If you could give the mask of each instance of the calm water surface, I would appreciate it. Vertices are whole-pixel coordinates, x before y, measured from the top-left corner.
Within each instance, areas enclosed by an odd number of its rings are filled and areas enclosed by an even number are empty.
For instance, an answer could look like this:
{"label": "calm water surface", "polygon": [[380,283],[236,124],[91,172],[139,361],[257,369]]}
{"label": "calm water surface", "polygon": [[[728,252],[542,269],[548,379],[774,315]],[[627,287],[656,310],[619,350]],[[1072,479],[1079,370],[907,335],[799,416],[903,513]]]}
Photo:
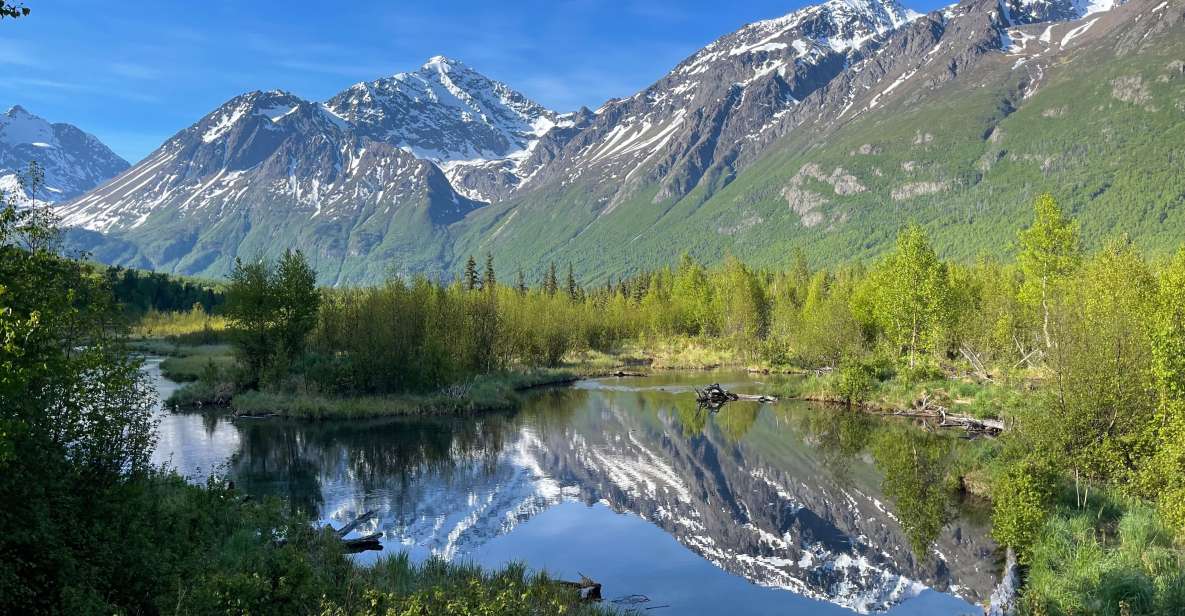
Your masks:
{"label": "calm water surface", "polygon": [[[517,413],[469,418],[314,423],[161,412],[157,458],[198,481],[212,472],[230,475],[241,489],[257,495],[275,494],[337,526],[372,508],[380,514],[363,532],[383,532],[384,551],[358,555],[366,561],[403,549],[418,559],[434,555],[495,566],[517,560],[569,580],[582,573],[602,583],[607,600],[643,594],[651,601],[635,606],[661,614],[841,614],[883,612],[902,615],[983,613],[974,605],[989,593],[996,564],[984,520],[949,503],[950,520],[942,526],[911,521],[906,514],[945,494],[926,481],[925,469],[890,470],[901,489],[886,497],[886,476],[868,444],[915,439],[924,446],[956,447],[906,425],[792,404],[734,403],[715,414],[697,410],[689,386],[717,380],[738,391],[765,391],[773,382],[735,373],[671,374],[645,378],[584,381],[571,388],[537,391]],[[913,556],[909,533],[929,532],[934,541],[923,559]],[[176,385],[160,377],[158,359],[146,364],[165,397]]]}

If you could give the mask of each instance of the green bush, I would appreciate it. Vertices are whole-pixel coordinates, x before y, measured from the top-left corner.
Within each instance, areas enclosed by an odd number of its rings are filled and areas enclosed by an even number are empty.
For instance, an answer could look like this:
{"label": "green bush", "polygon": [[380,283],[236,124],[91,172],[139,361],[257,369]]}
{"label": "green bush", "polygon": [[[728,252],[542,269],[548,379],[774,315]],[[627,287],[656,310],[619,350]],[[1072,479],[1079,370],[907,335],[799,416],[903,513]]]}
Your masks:
{"label": "green bush", "polygon": [[872,391],[875,384],[875,371],[871,366],[857,361],[845,361],[841,366],[836,380],[835,389],[836,394],[850,405],[859,404],[867,400]]}
{"label": "green bush", "polygon": [[1016,548],[1023,563],[1027,560],[1029,546],[1035,542],[1043,521],[1049,514],[1053,504],[1054,488],[1060,482],[1049,465],[1040,460],[1026,459],[1007,468],[992,488],[993,511],[992,520],[992,534],[1000,544]]}

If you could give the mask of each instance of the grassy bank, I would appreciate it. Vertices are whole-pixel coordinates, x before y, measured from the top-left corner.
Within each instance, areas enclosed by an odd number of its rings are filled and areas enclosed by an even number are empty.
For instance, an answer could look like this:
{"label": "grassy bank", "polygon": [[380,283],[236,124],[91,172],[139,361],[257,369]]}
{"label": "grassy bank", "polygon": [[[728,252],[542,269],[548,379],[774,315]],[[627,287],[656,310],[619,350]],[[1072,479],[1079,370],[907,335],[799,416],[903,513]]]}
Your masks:
{"label": "grassy bank", "polygon": [[895,375],[878,375],[875,369],[852,369],[842,368],[823,374],[807,374],[801,379],[785,385],[773,393],[779,397],[829,402],[854,402],[869,410],[888,412],[916,408],[924,402],[928,406],[941,406],[953,413],[984,419],[1004,419],[1013,415],[1028,399],[1029,393],[1022,384],[989,382],[969,377],[947,377],[932,375],[919,379],[911,379]]}
{"label": "grassy bank", "polygon": [[519,392],[536,387],[571,383],[579,377],[577,373],[564,370],[539,369],[526,371],[513,371],[479,376],[463,383],[453,385],[430,394],[406,394],[382,396],[332,397],[313,394],[261,391],[246,391],[233,396],[229,403],[236,414],[250,416],[280,416],[309,419],[354,419],[406,415],[455,415],[511,409],[519,403]]}

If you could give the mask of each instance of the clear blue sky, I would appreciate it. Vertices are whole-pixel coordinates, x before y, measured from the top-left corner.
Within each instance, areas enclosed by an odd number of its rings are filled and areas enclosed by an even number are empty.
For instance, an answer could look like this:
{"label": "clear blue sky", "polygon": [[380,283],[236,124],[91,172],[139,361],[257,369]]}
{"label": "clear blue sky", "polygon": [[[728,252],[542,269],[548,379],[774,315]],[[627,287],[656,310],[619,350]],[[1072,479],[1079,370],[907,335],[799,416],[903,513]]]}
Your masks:
{"label": "clear blue sky", "polygon": [[[0,22],[0,109],[19,104],[51,121],[68,122],[94,134],[133,164],[171,136],[235,95],[249,90],[280,88],[309,99],[323,100],[354,83],[416,68],[434,54],[448,55],[552,108],[566,112],[584,105],[594,109],[610,97],[628,96],[651,83],[696,49],[748,22],[778,16],[810,3],[806,0],[483,0],[450,0],[369,2],[322,2],[254,0],[24,0],[33,12],[27,19]],[[930,10],[940,2],[905,2],[916,11]]]}

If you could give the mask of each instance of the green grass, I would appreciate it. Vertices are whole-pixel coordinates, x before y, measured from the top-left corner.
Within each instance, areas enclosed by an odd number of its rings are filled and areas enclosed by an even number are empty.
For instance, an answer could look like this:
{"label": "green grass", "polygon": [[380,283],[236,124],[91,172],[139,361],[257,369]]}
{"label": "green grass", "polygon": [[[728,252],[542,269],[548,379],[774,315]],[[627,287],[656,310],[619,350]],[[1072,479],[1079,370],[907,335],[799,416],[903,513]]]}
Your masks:
{"label": "green grass", "polygon": [[1162,524],[1152,509],[1144,505],[1104,503],[1101,510],[1096,503],[1086,511],[1065,506],[1049,517],[1032,549],[1028,574],[1022,597],[1023,613],[1036,615],[1087,614],[1105,616],[1170,615],[1185,614],[1185,551],[1173,543],[1173,531]]}
{"label": "green grass", "polygon": [[519,402],[518,392],[535,387],[570,383],[577,378],[577,373],[565,370],[541,369],[537,370],[507,372],[476,377],[466,382],[450,386],[430,394],[408,394],[383,396],[331,397],[316,394],[260,391],[247,391],[234,396],[231,405],[238,415],[274,415],[310,419],[352,419],[406,415],[457,415],[514,408]]}
{"label": "green grass", "polygon": [[161,371],[165,377],[177,382],[190,382],[213,377],[219,379],[226,379],[232,372],[238,363],[230,348],[225,345],[212,345],[200,347],[183,347],[181,354],[166,357],[161,364]]}
{"label": "green grass", "polygon": [[545,573],[530,573],[523,564],[513,563],[498,571],[487,571],[475,565],[449,563],[434,557],[420,564],[412,563],[405,552],[382,559],[371,567],[355,569],[355,582],[371,589],[363,594],[364,608],[351,610],[336,604],[325,606],[323,616],[379,616],[391,614],[540,614],[608,615],[617,613],[609,608],[592,604],[578,604],[573,598],[577,591],[558,583]]}
{"label": "green grass", "polygon": [[[894,377],[883,381],[875,382],[863,402],[865,406],[875,409],[888,410],[912,408],[925,396],[930,404],[945,406],[953,413],[967,415],[982,419],[996,419],[1009,417],[1026,401],[1026,393],[1013,385],[981,382],[969,379],[949,379],[937,378],[915,381]],[[809,375],[781,386],[774,394],[780,397],[819,400],[839,400],[839,372],[835,371],[824,375]]]}

